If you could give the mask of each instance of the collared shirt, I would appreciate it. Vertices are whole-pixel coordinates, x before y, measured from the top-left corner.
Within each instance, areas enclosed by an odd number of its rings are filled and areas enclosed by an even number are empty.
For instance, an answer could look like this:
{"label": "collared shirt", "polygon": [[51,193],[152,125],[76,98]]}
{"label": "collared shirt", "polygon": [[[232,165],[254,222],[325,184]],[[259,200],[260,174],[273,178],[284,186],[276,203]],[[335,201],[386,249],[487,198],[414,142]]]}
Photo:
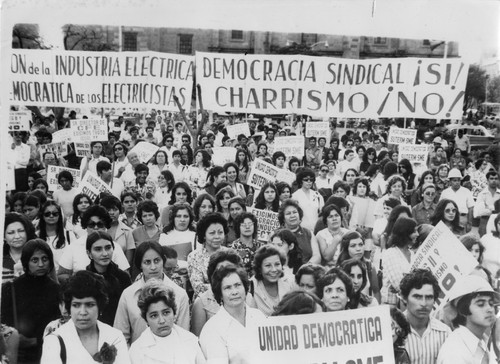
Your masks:
{"label": "collared shirt", "polygon": [[436,319],[431,317],[428,325],[421,337],[412,326],[405,343],[405,348],[409,355],[412,364],[435,364],[441,347],[450,333],[452,332],[448,326]]}
{"label": "collared shirt", "polygon": [[492,364],[497,363],[495,355],[493,351],[488,351],[486,343],[487,339],[485,334],[481,340],[475,336],[469,329],[464,326],[460,326],[450,334],[442,346],[437,359],[437,364],[481,364],[485,363]]}
{"label": "collared shirt", "polygon": [[498,187],[493,195],[489,190],[489,188],[485,188],[478,194],[477,199],[474,205],[474,218],[481,217],[487,217],[491,215],[492,211],[494,211],[494,202],[500,199],[500,190]]}
{"label": "collared shirt", "polygon": [[417,224],[430,224],[430,217],[434,214],[437,204],[433,203],[432,202],[428,209],[425,207],[423,202],[421,202],[413,207],[412,210],[412,214],[413,218],[417,221]]}
{"label": "collared shirt", "polygon": [[465,187],[461,187],[455,192],[450,186],[441,192],[440,200],[447,199],[454,201],[457,205],[460,214],[467,214],[470,208],[474,207],[474,199],[471,191]]}

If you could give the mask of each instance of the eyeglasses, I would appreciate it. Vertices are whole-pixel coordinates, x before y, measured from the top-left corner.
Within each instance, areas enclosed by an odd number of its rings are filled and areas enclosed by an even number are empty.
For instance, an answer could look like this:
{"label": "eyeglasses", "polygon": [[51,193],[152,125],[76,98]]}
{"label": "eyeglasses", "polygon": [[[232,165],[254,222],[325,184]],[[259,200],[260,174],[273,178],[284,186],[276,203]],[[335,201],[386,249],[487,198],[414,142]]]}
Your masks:
{"label": "eyeglasses", "polygon": [[325,172],[325,173],[329,171],[327,169],[323,169],[322,171],[321,169],[321,172]]}
{"label": "eyeglasses", "polygon": [[97,222],[93,221],[89,221],[87,224],[87,227],[93,229],[97,228],[100,229],[105,228],[105,224],[101,221]]}
{"label": "eyeglasses", "polygon": [[435,192],[427,192],[423,194],[426,196],[435,196]]}
{"label": "eyeglasses", "polygon": [[118,147],[114,149],[116,150],[114,151],[123,150],[123,148],[122,147]]}
{"label": "eyeglasses", "polygon": [[445,209],[445,213],[456,213],[457,210],[455,209]]}
{"label": "eyeglasses", "polygon": [[314,178],[306,177],[305,179],[304,177],[302,181],[305,182],[314,182],[315,180]]}
{"label": "eyeglasses", "polygon": [[57,217],[59,216],[59,212],[57,211],[46,211],[48,212],[44,212],[43,216],[45,217],[49,217],[54,216],[52,217]]}
{"label": "eyeglasses", "polygon": [[244,227],[249,228],[254,226],[253,222],[248,222],[250,223],[241,223],[240,226]]}

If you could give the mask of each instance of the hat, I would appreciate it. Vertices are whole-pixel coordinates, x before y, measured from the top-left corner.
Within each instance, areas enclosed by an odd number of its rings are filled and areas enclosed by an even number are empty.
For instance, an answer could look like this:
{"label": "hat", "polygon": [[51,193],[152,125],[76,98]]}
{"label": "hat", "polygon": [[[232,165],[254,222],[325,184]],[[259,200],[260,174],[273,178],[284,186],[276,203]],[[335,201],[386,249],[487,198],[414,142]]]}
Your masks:
{"label": "hat", "polygon": [[498,302],[500,301],[500,294],[494,291],[490,284],[483,278],[477,275],[468,275],[459,278],[454,285],[450,291],[448,295],[448,299],[450,302],[455,301],[454,304],[456,305],[460,298],[472,293],[481,293],[479,292],[493,293],[494,300]]}
{"label": "hat", "polygon": [[440,137],[436,137],[433,139],[433,143],[441,144],[442,142],[442,138]]}
{"label": "hat", "polygon": [[432,188],[436,189],[436,186],[432,183],[424,183],[424,186],[423,184],[421,191],[422,189],[422,194],[426,190],[430,188]]}
{"label": "hat", "polygon": [[457,178],[458,178],[462,179],[462,175],[460,171],[456,168],[454,168],[450,170],[448,174],[448,179]]}

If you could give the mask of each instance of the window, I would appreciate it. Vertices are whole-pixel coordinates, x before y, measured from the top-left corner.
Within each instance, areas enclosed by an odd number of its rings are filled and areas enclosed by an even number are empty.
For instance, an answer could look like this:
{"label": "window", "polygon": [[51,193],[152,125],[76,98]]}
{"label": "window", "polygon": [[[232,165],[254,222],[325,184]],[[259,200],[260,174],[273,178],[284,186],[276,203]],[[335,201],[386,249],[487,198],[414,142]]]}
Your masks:
{"label": "window", "polygon": [[137,51],[137,33],[135,32],[123,32],[123,51]]}
{"label": "window", "polygon": [[424,39],[423,41],[423,45],[426,46],[430,46],[431,44],[430,45],[430,40],[428,39]]}
{"label": "window", "polygon": [[379,45],[385,45],[387,41],[387,38],[383,37],[374,37],[374,44]]}
{"label": "window", "polygon": [[231,39],[234,40],[243,40],[243,31],[239,30],[232,30],[231,33]]}
{"label": "window", "polygon": [[179,34],[179,53],[182,54],[192,54],[192,41],[193,35],[191,34]]}

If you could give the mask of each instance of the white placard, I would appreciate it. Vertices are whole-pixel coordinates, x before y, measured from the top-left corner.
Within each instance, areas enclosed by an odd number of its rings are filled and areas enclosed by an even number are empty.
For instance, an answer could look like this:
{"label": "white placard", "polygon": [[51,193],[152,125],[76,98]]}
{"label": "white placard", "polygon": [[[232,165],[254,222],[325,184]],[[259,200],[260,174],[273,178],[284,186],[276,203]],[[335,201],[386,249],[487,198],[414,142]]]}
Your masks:
{"label": "white placard", "polygon": [[280,225],[278,219],[278,213],[272,211],[253,208],[251,211],[252,214],[257,217],[258,225],[258,230],[257,239],[260,241],[267,242],[269,238],[274,232],[280,228]]}
{"label": "white placard", "polygon": [[305,141],[304,136],[287,136],[285,137],[276,137],[274,141],[274,152],[279,151],[283,152],[287,158],[294,156],[300,159],[304,158],[305,148]]}
{"label": "white placard", "polygon": [[426,164],[428,155],[428,146],[426,145],[403,144],[399,145],[398,156],[398,161],[401,161],[402,159],[406,159],[410,161],[410,163],[415,164],[417,163],[422,164]]}
{"label": "white placard", "polygon": [[47,167],[47,182],[49,187],[49,191],[54,191],[62,189],[62,186],[58,182],[58,176],[60,172],[64,170],[68,171],[72,174],[73,178],[73,185],[72,183],[73,188],[78,189],[81,179],[81,171],[77,169],[73,169],[65,167],[51,165]]}
{"label": "white placard", "polygon": [[138,157],[142,164],[143,163],[147,163],[155,153],[159,150],[159,146],[156,145],[148,142],[140,142],[134,146],[129,152],[130,153],[134,152],[137,153]]}
{"label": "white placard", "polygon": [[237,149],[233,147],[213,147],[212,150],[213,151],[212,160],[214,165],[223,166],[227,163],[236,161],[235,160],[235,158]]}
{"label": "white placard", "polygon": [[261,189],[263,185],[270,182],[274,183],[278,174],[278,168],[273,165],[266,162],[262,160],[257,158],[252,163],[250,171],[248,175],[247,181],[247,185],[257,189]]}
{"label": "white placard", "polygon": [[104,141],[108,141],[108,121],[104,118],[91,118],[87,119],[78,119],[72,120],[70,125],[73,132],[73,137],[75,141],[83,142]]}
{"label": "white placard", "polygon": [[97,175],[90,171],[87,171],[84,176],[80,183],[79,188],[80,192],[87,194],[94,202],[101,192],[104,192],[113,195],[108,185],[101,179]]}
{"label": "white placard", "polygon": [[9,123],[8,127],[9,131],[30,131],[30,122],[32,118],[31,112],[25,111],[9,111]]}
{"label": "white placard", "polygon": [[240,123],[232,125],[227,125],[226,128],[228,135],[231,139],[237,139],[237,137],[241,134],[246,135],[244,136],[249,137],[251,135],[248,123],[244,122],[245,123]]}
{"label": "white placard", "polygon": [[416,144],[417,129],[408,129],[393,127],[389,129],[388,144],[395,144],[399,145],[404,144]]}

